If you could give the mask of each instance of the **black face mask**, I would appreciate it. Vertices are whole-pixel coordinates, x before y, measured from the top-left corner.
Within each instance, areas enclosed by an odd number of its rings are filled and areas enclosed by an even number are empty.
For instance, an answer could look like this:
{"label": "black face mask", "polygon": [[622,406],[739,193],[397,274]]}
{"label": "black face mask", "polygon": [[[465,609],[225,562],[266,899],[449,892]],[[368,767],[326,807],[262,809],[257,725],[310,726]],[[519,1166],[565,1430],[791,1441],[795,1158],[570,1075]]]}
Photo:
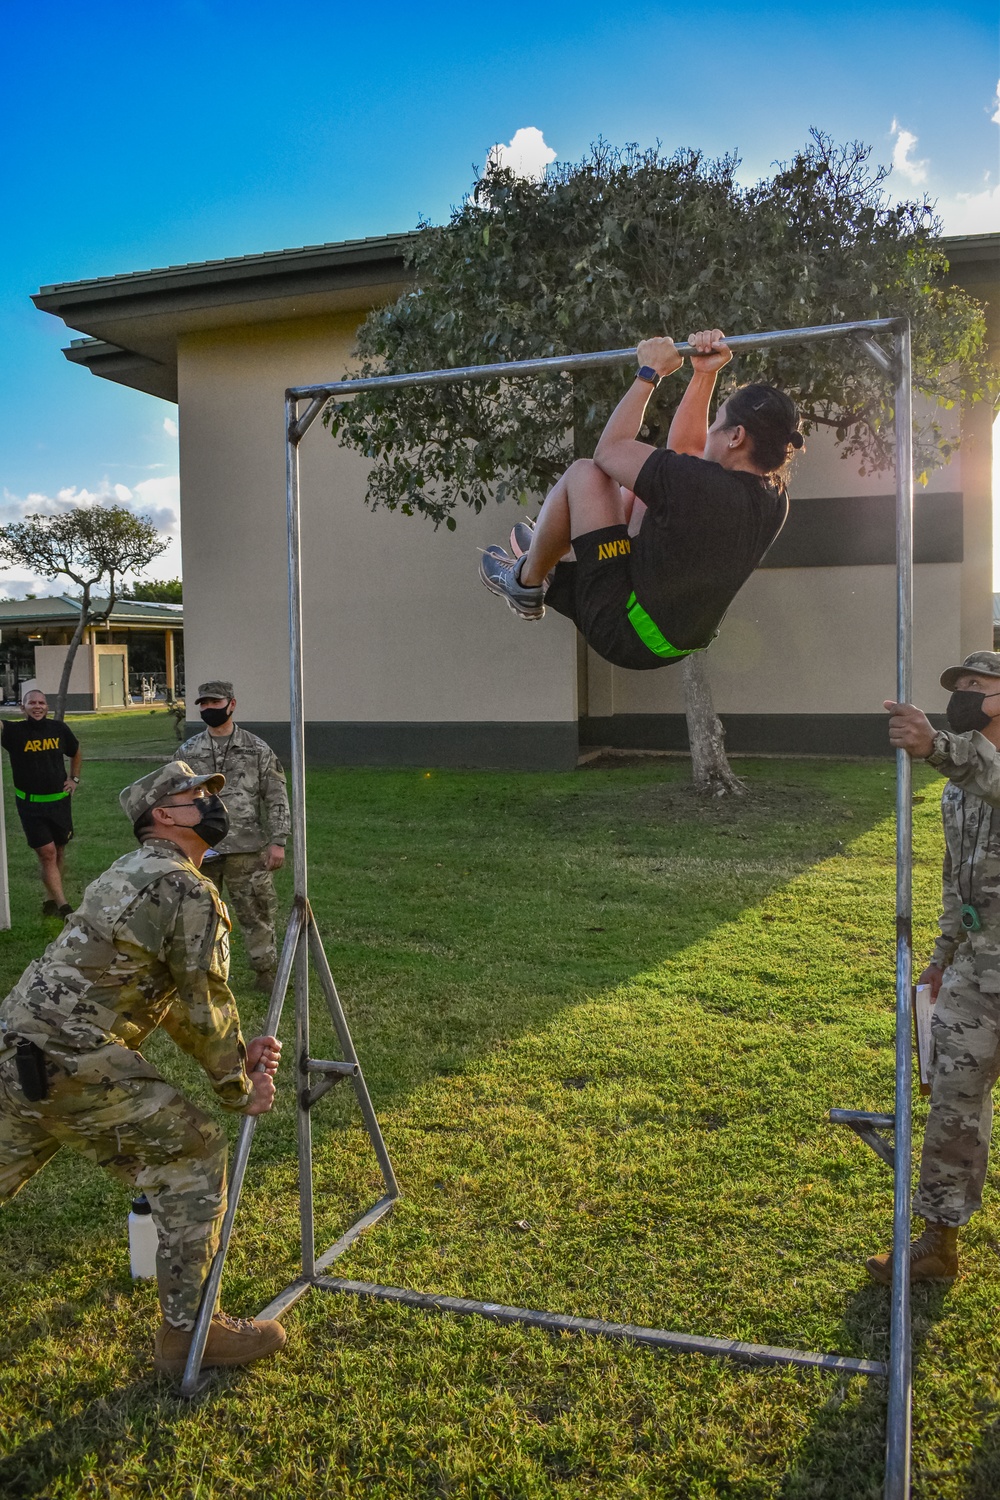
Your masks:
{"label": "black face mask", "polygon": [[950,729],[958,734],[975,730],[984,731],[992,721],[982,709],[986,696],[992,697],[996,694],[987,695],[973,690],[956,690],[951,694],[946,711],[947,721]]}
{"label": "black face mask", "polygon": [[199,822],[190,826],[200,839],[210,847],[215,847],[224,839],[229,831],[230,822],[227,808],[219,796],[214,794],[192,804],[202,813]]}
{"label": "black face mask", "polygon": [[220,727],[231,718],[233,710],[228,708],[205,708],[200,711],[200,716],[205,724],[209,727]]}

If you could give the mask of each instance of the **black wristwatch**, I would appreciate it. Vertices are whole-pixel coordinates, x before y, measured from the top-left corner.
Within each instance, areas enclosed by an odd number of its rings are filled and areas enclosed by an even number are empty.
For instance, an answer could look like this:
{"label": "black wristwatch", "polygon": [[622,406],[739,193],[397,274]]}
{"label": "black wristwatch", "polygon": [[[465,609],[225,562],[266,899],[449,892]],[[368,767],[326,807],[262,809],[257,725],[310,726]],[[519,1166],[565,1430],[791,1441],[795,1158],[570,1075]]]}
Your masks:
{"label": "black wristwatch", "polygon": [[655,388],[659,383],[661,377],[651,367],[643,365],[637,372],[636,378],[650,384]]}

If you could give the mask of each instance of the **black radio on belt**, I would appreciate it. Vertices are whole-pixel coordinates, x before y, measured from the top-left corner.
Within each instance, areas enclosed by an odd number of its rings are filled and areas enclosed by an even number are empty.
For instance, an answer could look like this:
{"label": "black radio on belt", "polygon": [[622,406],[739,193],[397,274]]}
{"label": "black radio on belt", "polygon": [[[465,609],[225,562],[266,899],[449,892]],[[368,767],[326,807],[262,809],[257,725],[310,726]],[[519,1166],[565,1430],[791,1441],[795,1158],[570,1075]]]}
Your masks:
{"label": "black radio on belt", "polygon": [[20,1087],[28,1102],[37,1102],[45,1099],[48,1094],[48,1083],[45,1054],[36,1044],[22,1037],[16,1044],[15,1065]]}

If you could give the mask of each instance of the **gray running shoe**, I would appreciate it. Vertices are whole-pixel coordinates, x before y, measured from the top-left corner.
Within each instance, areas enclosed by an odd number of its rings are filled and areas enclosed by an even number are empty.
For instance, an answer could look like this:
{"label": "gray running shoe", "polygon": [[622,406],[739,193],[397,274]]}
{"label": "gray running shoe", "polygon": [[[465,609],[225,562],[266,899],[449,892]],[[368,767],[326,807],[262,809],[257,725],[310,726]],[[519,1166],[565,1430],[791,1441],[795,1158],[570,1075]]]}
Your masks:
{"label": "gray running shoe", "polygon": [[511,558],[500,546],[492,546],[485,549],[481,557],[479,570],[482,581],[490,591],[505,599],[511,609],[523,619],[538,620],[545,615],[544,588],[540,586],[528,587],[519,582],[520,559]]}
{"label": "gray running shoe", "polygon": [[530,547],[535,524],[533,521],[518,521],[513,527],[510,534],[510,548],[514,557],[518,558],[526,553]]}

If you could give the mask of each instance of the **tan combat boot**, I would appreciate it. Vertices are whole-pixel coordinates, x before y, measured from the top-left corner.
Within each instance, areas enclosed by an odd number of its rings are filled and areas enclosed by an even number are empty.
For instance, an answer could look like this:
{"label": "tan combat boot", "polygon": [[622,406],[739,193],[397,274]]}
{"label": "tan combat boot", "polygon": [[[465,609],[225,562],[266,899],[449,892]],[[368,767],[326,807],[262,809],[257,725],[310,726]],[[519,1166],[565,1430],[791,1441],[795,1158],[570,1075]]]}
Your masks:
{"label": "tan combat boot", "polygon": [[[926,1219],[924,1232],[909,1246],[910,1281],[941,1280],[954,1280],[959,1272],[958,1250],[958,1228]],[[892,1285],[892,1252],[888,1251],[866,1259],[866,1265],[869,1273],[875,1281],[887,1286]]]}
{"label": "tan combat boot", "polygon": [[[202,1367],[233,1367],[245,1365],[277,1352],[286,1342],[286,1330],[275,1320],[236,1319],[218,1311],[213,1317],[209,1330]],[[154,1349],[154,1369],[161,1374],[183,1375],[193,1332],[176,1328],[164,1320],[156,1333]]]}

